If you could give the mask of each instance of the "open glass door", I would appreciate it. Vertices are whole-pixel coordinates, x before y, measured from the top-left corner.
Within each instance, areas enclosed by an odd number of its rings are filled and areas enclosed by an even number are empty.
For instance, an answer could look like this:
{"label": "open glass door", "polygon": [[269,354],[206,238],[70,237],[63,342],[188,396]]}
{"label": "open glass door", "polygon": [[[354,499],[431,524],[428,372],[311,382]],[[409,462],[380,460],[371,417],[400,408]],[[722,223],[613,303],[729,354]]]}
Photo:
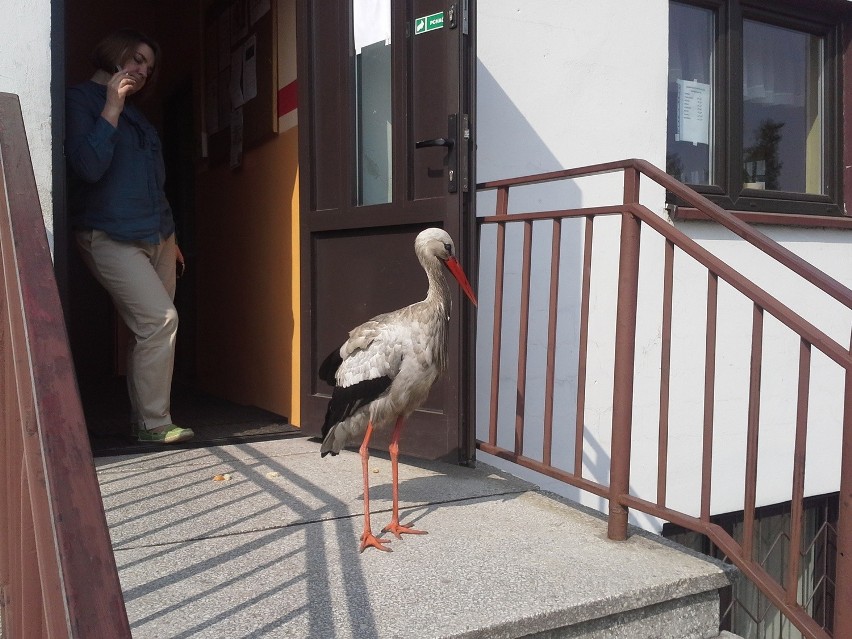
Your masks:
{"label": "open glass door", "polygon": [[[302,429],[309,434],[319,434],[331,388],[317,379],[317,370],[324,357],[345,340],[350,329],[375,315],[424,299],[428,282],[412,250],[417,232],[429,226],[443,227],[453,236],[461,263],[475,282],[475,217],[472,209],[474,132],[472,120],[474,75],[473,0],[449,3],[441,0],[350,0],[331,3],[321,0],[299,1],[299,87],[302,286]],[[404,453],[427,458],[471,459],[473,455],[473,310],[452,286],[454,297],[450,334],[451,365],[423,408],[411,417],[400,444]],[[372,442],[385,447],[390,433],[377,433]]]}

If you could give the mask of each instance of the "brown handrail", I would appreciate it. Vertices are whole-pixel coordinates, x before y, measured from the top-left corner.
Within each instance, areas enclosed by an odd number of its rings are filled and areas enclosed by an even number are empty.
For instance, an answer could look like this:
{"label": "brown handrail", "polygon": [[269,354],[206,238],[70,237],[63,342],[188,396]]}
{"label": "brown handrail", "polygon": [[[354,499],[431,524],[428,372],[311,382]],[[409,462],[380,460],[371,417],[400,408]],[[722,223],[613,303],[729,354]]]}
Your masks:
{"label": "brown handrail", "polygon": [[[627,535],[627,508],[633,508],[708,536],[808,639],[827,639],[829,635],[798,602],[795,589],[801,531],[811,351],[817,349],[842,368],[846,381],[843,426],[842,459],[834,637],[852,637],[852,610],[841,602],[852,601],[852,352],[639,202],[640,175],[651,179],[852,310],[852,290],[644,160],[625,160],[479,184],[478,190],[498,190],[496,215],[479,218],[480,225],[497,225],[491,410],[488,441],[477,442],[480,449],[609,499],[609,537],[622,540]],[[497,396],[501,349],[503,294],[502,288],[507,224],[523,224],[526,237],[536,221],[552,220],[555,226],[566,218],[585,218],[586,224],[581,298],[577,401],[576,446],[573,472],[557,468],[550,464],[552,432],[552,363],[548,363],[545,404],[545,443],[540,461],[516,445],[514,452],[497,446]],[[783,587],[761,566],[752,549],[751,531],[755,522],[761,367],[765,314],[771,315],[798,335],[801,343],[792,490],[792,533],[787,585]],[[665,468],[668,455],[670,351],[674,250],[682,251],[707,269],[707,329],[705,349],[708,363],[704,380],[704,402],[700,517],[695,517],[673,510],[666,503]],[[712,363],[717,347],[718,280],[722,280],[753,303],[744,512],[744,537],[742,545],[710,520],[713,426],[716,370]],[[596,216],[622,216],[613,385],[611,466],[607,485],[582,476],[583,413],[585,398],[586,345],[589,316],[589,280],[592,263],[591,227]],[[637,309],[636,288],[639,266],[640,224],[650,228],[665,239],[664,268],[657,495],[655,503],[629,495],[635,338]],[[619,205],[508,214],[510,188],[615,172],[624,172],[623,200]],[[516,414],[523,414],[525,384],[518,380]],[[550,305],[558,291],[558,270],[551,268]],[[556,315],[551,307],[547,329],[549,345],[556,330]],[[521,326],[528,325],[528,298],[520,300]],[[523,420],[516,418],[515,441],[523,441]],[[526,357],[525,343],[518,344],[518,360]],[[521,266],[523,279],[529,278],[527,258]],[[519,374],[525,374],[527,362],[518,361]]]}
{"label": "brown handrail", "polygon": [[0,602],[4,637],[109,638],[119,639],[131,636],[80,402],[56,281],[34,178],[18,96],[0,93],[0,358],[0,461],[3,475],[0,492]]}
{"label": "brown handrail", "polygon": [[794,272],[827,293],[846,306],[852,309],[852,290],[829,276],[753,227],[723,209],[708,199],[645,160],[639,159],[628,159],[619,161],[562,170],[515,178],[496,180],[477,184],[479,191],[497,188],[536,184],[579,177],[586,177],[630,169],[635,169],[652,179],[667,190],[750,243]]}

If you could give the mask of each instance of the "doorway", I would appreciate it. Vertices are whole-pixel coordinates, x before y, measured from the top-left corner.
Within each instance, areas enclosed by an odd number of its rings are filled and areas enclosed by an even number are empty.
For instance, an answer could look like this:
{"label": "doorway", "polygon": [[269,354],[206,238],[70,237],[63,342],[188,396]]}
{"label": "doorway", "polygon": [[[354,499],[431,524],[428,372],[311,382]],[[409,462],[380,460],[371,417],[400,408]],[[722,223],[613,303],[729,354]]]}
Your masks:
{"label": "doorway", "polygon": [[[99,39],[114,29],[129,26],[153,36],[163,47],[160,75],[149,99],[139,105],[160,132],[167,166],[167,193],[174,212],[180,245],[187,259],[187,273],[179,280],[175,303],[180,315],[172,406],[174,421],[196,431],[194,445],[271,438],[300,432],[292,422],[294,306],[291,267],[294,259],[290,235],[296,208],[297,130],[287,131],[245,149],[241,167],[213,161],[203,153],[202,68],[201,28],[206,10],[221,2],[181,3],[153,0],[140,12],[138,3],[91,0],[64,0],[66,86],[91,77],[88,55]],[[123,330],[107,295],[93,279],[75,252],[70,228],[56,238],[67,253],[56,269],[67,283],[66,316],[79,385],[95,451],[113,451],[130,444],[127,401],[123,371]],[[295,10],[294,0],[270,2],[269,13],[260,19],[273,23],[275,10]],[[276,79],[269,75],[270,93],[274,93]],[[57,105],[57,117],[62,117],[63,105]]]}
{"label": "doorway", "polygon": [[[476,277],[473,184],[475,53],[474,2],[365,0],[330,3],[320,0],[299,0],[299,58],[301,235],[302,417],[308,434],[318,434],[331,389],[316,377],[321,361],[346,339],[348,330],[378,314],[421,300],[425,296],[426,279],[413,253],[413,240],[419,231],[430,226],[444,227],[454,239],[460,260],[472,278]],[[450,366],[443,380],[436,384],[426,404],[411,417],[400,446],[403,454],[465,462],[473,459],[473,313],[456,289],[450,329]],[[375,446],[387,447],[389,433],[376,433]]]}

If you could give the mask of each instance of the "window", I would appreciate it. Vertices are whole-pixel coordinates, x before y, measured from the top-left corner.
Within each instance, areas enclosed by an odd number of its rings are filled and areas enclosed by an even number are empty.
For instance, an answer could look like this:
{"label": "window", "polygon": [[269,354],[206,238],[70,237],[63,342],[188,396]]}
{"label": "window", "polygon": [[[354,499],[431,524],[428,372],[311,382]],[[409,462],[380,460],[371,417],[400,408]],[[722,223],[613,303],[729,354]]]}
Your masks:
{"label": "window", "polygon": [[814,4],[735,0],[670,2],[667,155],[666,172],[698,190],[724,208],[734,210],[817,215],[841,215],[841,185],[840,102],[838,38],[840,17],[814,10]]}
{"label": "window", "polygon": [[354,59],[355,112],[357,195],[358,205],[368,205],[388,203],[392,201],[392,77],[391,14],[390,0],[352,0]]}

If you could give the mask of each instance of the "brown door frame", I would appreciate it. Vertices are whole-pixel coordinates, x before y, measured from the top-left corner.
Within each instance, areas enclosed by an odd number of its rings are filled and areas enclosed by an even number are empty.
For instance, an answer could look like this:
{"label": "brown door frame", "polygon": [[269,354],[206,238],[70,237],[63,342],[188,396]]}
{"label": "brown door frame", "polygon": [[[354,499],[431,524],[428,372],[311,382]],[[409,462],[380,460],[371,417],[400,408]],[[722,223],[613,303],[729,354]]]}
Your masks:
{"label": "brown door frame", "polygon": [[[318,268],[313,256],[323,243],[366,234],[371,240],[384,233],[395,234],[392,265],[421,271],[413,255],[413,246],[407,242],[421,228],[438,222],[453,235],[461,261],[474,283],[477,277],[476,253],[478,246],[474,205],[475,165],[474,159],[475,141],[474,113],[475,97],[475,0],[439,3],[448,17],[451,5],[457,22],[457,45],[448,42],[446,69],[456,68],[459,75],[446,83],[459,85],[458,95],[447,100],[452,104],[432,104],[442,114],[443,124],[418,132],[413,84],[414,47],[428,41],[413,41],[413,19],[424,4],[411,0],[392,3],[392,40],[405,54],[394,55],[392,92],[394,101],[393,204],[356,207],[352,156],[353,124],[350,47],[351,20],[348,2],[335,13],[321,0],[297,0],[300,144],[301,262],[302,426],[307,434],[318,434],[329,388],[317,380],[317,368],[332,343],[317,337],[318,313],[313,290]],[[451,364],[440,392],[447,419],[459,421],[448,426],[444,452],[436,455],[431,445],[409,446],[407,453],[472,461],[475,449],[475,421],[474,391],[475,311],[458,296],[454,300],[454,321],[450,331]],[[463,134],[460,116],[455,138],[468,156],[467,187],[459,180],[458,193],[449,197],[417,197],[415,179],[428,163],[445,158],[443,148],[414,150],[415,139],[447,135],[447,115],[467,114],[468,132]],[[417,430],[415,422],[435,419],[435,412],[422,411],[412,416],[412,430]],[[375,305],[359,322],[399,305]],[[412,278],[410,289],[416,288],[417,300],[425,293],[425,278],[422,292]],[[341,177],[328,188],[329,172]],[[335,87],[321,96],[318,87]],[[316,187],[319,179],[326,180],[322,189]],[[321,156],[323,166],[313,164]],[[422,100],[416,106],[424,113]],[[406,435],[401,445],[406,453]],[[418,119],[430,119],[428,112]]]}
{"label": "brown door frame", "polygon": [[65,0],[51,0],[51,43],[51,81],[52,175],[53,247],[55,271],[60,300],[67,319],[69,311],[68,289],[69,257],[68,253],[70,228],[66,199],[66,168],[63,143],[65,136],[65,87],[66,83],[65,48]]}

